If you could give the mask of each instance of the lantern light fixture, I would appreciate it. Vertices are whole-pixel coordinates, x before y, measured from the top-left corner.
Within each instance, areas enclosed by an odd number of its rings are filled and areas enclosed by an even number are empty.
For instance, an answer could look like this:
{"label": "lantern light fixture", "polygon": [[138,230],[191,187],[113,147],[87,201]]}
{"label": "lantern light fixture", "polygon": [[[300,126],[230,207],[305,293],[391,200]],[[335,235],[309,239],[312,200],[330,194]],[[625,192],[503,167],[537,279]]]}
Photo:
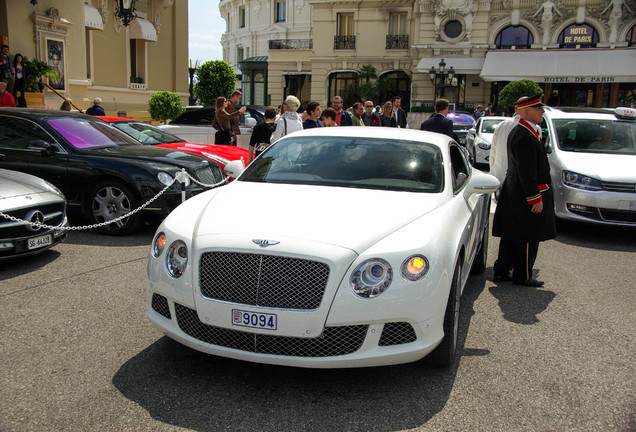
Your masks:
{"label": "lantern light fixture", "polygon": [[124,26],[128,26],[131,21],[137,18],[135,11],[135,4],[137,0],[115,0],[116,5],[115,12],[115,16],[121,20]]}

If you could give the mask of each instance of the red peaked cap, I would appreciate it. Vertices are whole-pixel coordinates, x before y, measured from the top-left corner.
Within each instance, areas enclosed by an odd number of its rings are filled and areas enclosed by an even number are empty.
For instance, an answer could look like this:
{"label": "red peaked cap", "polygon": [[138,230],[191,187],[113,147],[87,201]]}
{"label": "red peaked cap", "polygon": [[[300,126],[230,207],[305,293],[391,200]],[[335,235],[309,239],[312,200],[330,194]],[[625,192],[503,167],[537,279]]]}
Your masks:
{"label": "red peaked cap", "polygon": [[538,94],[531,97],[520,102],[515,103],[515,107],[518,109],[521,109],[534,106],[546,106],[541,101],[542,94]]}

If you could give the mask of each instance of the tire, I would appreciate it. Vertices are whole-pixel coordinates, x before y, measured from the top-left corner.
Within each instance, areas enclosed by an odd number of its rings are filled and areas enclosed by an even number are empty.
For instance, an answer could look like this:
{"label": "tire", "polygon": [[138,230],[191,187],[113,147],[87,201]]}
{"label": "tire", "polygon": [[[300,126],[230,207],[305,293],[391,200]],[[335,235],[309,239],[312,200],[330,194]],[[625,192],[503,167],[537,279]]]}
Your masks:
{"label": "tire", "polygon": [[[139,207],[139,200],[129,187],[123,183],[116,180],[107,180],[96,185],[87,196],[85,204],[89,220],[94,224],[98,224],[115,219]],[[136,230],[139,226],[141,222],[141,215],[138,213],[120,221],[98,228],[100,232],[110,235],[126,235]]]}
{"label": "tire", "polygon": [[473,262],[471,269],[471,274],[481,274],[485,271],[487,264],[487,260],[489,237],[489,220],[490,218],[488,214],[486,217],[486,222],[482,236],[480,248]]}
{"label": "tire", "polygon": [[461,282],[461,266],[457,263],[453,276],[448,300],[443,323],[444,336],[441,342],[426,358],[428,364],[437,367],[446,367],[450,366],[455,362],[459,325],[459,321]]}

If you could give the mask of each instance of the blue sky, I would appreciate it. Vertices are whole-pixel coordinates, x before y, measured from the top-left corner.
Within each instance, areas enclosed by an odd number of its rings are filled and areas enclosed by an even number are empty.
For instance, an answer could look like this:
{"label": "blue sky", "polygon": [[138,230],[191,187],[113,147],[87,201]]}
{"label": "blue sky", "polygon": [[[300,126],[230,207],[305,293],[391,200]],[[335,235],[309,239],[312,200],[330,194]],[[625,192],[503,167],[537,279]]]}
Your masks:
{"label": "blue sky", "polygon": [[219,6],[219,0],[188,0],[189,10],[188,9],[189,30],[189,59],[198,60],[202,63],[211,60],[222,60],[223,55],[220,40],[222,35],[225,31],[225,21],[220,17]]}

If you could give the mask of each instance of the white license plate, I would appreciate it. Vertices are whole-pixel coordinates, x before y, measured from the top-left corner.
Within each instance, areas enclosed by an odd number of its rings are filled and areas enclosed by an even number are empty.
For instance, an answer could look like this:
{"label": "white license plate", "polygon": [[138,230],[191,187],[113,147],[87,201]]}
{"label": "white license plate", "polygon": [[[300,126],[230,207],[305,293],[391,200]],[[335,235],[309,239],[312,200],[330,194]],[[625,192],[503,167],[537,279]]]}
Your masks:
{"label": "white license plate", "polygon": [[629,208],[629,210],[634,211],[636,211],[636,201],[630,201]]}
{"label": "white license plate", "polygon": [[28,250],[30,250],[40,248],[52,244],[52,236],[50,235],[45,235],[43,236],[35,237],[28,239],[28,243],[27,246]]}
{"label": "white license plate", "polygon": [[273,330],[277,329],[277,314],[259,313],[234,309],[232,311],[232,323],[233,325],[246,327]]}

